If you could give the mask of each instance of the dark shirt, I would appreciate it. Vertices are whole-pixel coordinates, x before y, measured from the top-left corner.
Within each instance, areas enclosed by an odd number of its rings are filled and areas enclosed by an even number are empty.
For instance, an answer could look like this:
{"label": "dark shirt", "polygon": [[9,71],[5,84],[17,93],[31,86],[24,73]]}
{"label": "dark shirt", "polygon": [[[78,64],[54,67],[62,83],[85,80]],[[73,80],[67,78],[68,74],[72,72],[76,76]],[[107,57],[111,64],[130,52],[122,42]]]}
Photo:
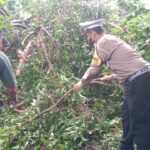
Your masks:
{"label": "dark shirt", "polygon": [[9,88],[16,86],[17,83],[14,71],[13,70],[9,59],[4,53],[0,51],[0,79],[3,83],[6,88],[7,88],[11,87]]}

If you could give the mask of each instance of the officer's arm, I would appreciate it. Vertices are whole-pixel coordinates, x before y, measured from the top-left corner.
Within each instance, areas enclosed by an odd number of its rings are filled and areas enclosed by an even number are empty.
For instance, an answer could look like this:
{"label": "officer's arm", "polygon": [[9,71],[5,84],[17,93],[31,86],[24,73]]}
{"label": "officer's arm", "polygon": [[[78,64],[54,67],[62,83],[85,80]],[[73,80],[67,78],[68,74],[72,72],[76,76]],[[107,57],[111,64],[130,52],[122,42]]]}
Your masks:
{"label": "officer's arm", "polygon": [[98,76],[99,71],[100,67],[94,67],[90,66],[86,71],[81,79],[82,84],[85,85],[89,83]]}
{"label": "officer's arm", "polygon": [[73,89],[75,92],[79,92],[81,89],[83,87],[89,83],[94,79],[96,78],[99,72],[100,67],[101,63],[101,60],[96,51],[95,49],[93,56],[93,58],[91,64],[91,65],[86,71],[81,79],[78,83],[74,85]]}
{"label": "officer's arm", "polygon": [[81,80],[82,84],[84,85],[91,82],[91,81],[97,77],[99,72],[100,68],[102,62],[101,59],[97,53],[96,49],[93,54],[93,58],[90,66],[86,71],[83,76]]}

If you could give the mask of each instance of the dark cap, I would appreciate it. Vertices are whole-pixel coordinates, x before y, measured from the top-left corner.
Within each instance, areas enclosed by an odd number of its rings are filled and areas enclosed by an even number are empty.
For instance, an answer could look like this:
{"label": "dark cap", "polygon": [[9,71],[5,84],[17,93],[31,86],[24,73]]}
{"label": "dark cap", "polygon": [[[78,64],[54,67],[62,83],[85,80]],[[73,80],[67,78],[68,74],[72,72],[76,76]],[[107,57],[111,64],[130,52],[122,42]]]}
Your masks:
{"label": "dark cap", "polygon": [[100,18],[99,20],[97,20],[85,22],[79,24],[84,31],[86,33],[91,30],[98,27],[102,27],[101,20]]}

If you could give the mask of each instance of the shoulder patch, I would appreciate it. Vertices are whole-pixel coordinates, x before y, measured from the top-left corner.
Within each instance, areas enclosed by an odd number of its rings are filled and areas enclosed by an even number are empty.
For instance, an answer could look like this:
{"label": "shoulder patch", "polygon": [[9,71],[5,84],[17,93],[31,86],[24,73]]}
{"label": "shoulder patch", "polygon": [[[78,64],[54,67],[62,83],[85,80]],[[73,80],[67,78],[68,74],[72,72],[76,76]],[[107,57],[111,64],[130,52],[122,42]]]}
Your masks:
{"label": "shoulder patch", "polygon": [[101,62],[101,60],[99,56],[98,55],[96,50],[94,50],[93,57],[91,64],[92,67],[96,67],[100,66]]}

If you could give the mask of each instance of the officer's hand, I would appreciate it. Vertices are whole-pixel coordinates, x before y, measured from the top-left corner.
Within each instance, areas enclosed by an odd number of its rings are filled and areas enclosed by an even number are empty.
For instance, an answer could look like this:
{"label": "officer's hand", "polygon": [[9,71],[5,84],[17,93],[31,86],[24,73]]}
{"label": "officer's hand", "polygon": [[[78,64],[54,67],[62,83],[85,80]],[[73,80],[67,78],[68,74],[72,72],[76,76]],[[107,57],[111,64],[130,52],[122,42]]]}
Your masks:
{"label": "officer's hand", "polygon": [[74,85],[73,90],[75,92],[79,92],[83,86],[82,82],[80,80],[78,83]]}
{"label": "officer's hand", "polygon": [[114,74],[110,74],[112,75],[105,75],[104,77],[100,78],[100,81],[105,82],[109,82],[115,79]]}

